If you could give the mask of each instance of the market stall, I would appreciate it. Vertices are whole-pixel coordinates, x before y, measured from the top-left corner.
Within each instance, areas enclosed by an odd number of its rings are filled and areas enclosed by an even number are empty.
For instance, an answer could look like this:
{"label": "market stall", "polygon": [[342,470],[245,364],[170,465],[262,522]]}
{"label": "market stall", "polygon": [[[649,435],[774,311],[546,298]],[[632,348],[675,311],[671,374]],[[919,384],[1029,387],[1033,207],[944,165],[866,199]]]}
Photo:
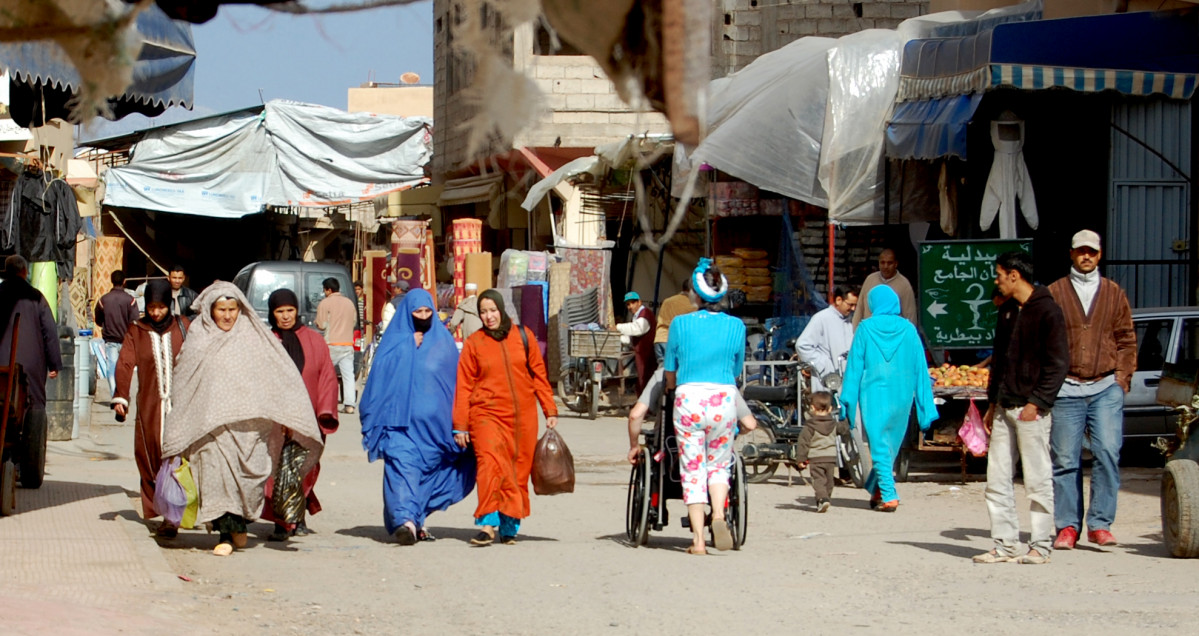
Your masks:
{"label": "market stall", "polygon": [[975,241],[933,241],[922,243],[918,251],[919,325],[936,366],[929,368],[939,416],[929,431],[922,434],[913,426],[897,460],[896,473],[900,482],[907,479],[914,452],[953,452],[959,455],[964,482],[967,474],[968,453],[963,447],[958,433],[973,407],[980,414],[987,410],[988,365],[997,321],[997,306],[992,298],[995,278],[994,264],[999,255],[1012,250],[1031,252],[1032,240],[979,240]]}

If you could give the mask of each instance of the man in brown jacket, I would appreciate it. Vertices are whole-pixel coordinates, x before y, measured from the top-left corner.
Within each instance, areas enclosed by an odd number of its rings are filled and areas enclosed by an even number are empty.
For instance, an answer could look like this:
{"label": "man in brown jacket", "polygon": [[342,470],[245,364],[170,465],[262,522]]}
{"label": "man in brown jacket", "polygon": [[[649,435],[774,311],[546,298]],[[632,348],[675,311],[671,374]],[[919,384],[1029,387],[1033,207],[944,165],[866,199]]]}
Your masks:
{"label": "man in brown jacket", "polygon": [[1056,536],[1054,549],[1072,549],[1079,538],[1083,517],[1081,454],[1084,434],[1088,436],[1093,457],[1089,511],[1086,515],[1087,539],[1103,547],[1117,544],[1110,530],[1117,509],[1117,496],[1120,485],[1119,456],[1123,438],[1123,401],[1136,365],[1136,337],[1128,299],[1117,283],[1100,276],[1097,268],[1102,254],[1099,234],[1083,229],[1073,236],[1070,255],[1073,265],[1069,274],[1050,285],[1050,291],[1063,312],[1067,328],[1070,352],[1070,367],[1053,409],[1053,425],[1051,435]]}

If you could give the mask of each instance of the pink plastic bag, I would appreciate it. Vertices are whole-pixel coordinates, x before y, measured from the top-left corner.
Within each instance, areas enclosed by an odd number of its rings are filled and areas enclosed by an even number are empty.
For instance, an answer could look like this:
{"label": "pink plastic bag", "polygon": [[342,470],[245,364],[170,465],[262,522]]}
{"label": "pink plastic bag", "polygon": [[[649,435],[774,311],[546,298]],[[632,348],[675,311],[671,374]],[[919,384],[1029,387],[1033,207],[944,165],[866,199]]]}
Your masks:
{"label": "pink plastic bag", "polygon": [[962,441],[964,447],[975,457],[981,457],[986,455],[988,447],[988,437],[980,414],[973,399],[971,400],[968,411],[963,423],[958,432],[958,436]]}

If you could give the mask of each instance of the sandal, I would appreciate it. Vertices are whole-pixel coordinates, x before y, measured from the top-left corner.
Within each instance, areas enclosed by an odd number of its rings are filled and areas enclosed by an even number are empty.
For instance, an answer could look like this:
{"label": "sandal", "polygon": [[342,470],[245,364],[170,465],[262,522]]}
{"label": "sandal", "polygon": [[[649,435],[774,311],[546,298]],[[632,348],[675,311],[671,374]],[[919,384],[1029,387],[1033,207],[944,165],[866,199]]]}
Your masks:
{"label": "sandal", "polygon": [[410,546],[416,544],[418,540],[417,535],[412,524],[409,522],[400,526],[393,534],[398,544],[402,546]]}
{"label": "sandal", "polygon": [[231,555],[234,550],[234,548],[232,544],[226,542],[222,542],[217,544],[213,550],[213,554],[216,556],[225,557]]}
{"label": "sandal", "polygon": [[883,502],[877,507],[877,511],[882,512],[891,513],[896,511],[899,505],[899,500],[893,500],[891,501]]}
{"label": "sandal", "polygon": [[882,497],[881,492],[876,490],[872,495],[869,502],[870,508],[872,510],[877,510],[882,503]]}
{"label": "sandal", "polygon": [[424,542],[432,542],[437,540],[435,536],[428,532],[425,528],[421,528],[418,534],[418,540]]}
{"label": "sandal", "polygon": [[176,538],[178,533],[178,528],[164,521],[155,529],[155,535],[157,538],[170,539]]}
{"label": "sandal", "polygon": [[697,550],[694,546],[690,546],[686,549],[686,553],[692,555],[706,555],[708,554],[706,550]]}
{"label": "sandal", "polygon": [[1035,550],[1031,550],[1024,555],[1013,560],[1020,564],[1046,564],[1050,562],[1050,557]]}
{"label": "sandal", "polygon": [[1014,558],[998,553],[996,549],[992,549],[991,551],[976,555],[972,559],[974,563],[986,564],[1005,563],[1015,560]]}
{"label": "sandal", "polygon": [[495,531],[489,526],[484,526],[482,530],[472,538],[470,540],[470,544],[477,546],[484,546],[491,545],[495,539]]}
{"label": "sandal", "polygon": [[515,535],[504,535],[500,537],[500,543],[504,545],[517,545],[517,540]]}
{"label": "sandal", "polygon": [[723,551],[731,550],[734,544],[732,535],[728,525],[724,519],[714,519],[712,522],[712,527],[714,547],[718,550]]}

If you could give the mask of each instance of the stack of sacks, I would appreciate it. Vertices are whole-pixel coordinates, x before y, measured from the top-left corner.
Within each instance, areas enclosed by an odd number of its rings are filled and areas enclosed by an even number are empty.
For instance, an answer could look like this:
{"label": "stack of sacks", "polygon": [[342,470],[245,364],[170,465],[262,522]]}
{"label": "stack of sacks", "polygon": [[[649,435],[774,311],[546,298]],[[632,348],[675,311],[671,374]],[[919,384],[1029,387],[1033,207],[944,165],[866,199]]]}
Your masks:
{"label": "stack of sacks", "polygon": [[746,275],[744,271],[744,262],[740,257],[734,256],[716,256],[713,263],[719,268],[721,272],[728,280],[730,288],[742,288],[746,283]]}
{"label": "stack of sacks", "polygon": [[733,254],[742,260],[744,279],[742,287],[746,294],[748,303],[765,303],[770,302],[773,289],[773,277],[769,268],[768,252],[760,249],[738,248],[733,250]]}

